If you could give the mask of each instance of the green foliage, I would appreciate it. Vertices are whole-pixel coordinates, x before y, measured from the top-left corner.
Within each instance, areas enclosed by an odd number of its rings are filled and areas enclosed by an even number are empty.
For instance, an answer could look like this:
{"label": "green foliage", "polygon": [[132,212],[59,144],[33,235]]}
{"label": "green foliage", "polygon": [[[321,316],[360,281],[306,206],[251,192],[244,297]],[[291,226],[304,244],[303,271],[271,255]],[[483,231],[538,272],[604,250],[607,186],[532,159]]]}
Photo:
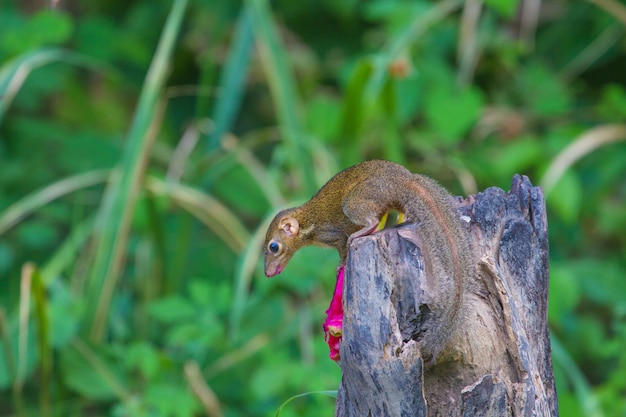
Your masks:
{"label": "green foliage", "polygon": [[320,325],[332,292],[337,255],[319,247],[300,251],[280,278],[263,279],[260,258],[265,226],[276,210],[304,201],[338,169],[368,158],[388,157],[435,178],[456,194],[470,194],[491,186],[508,187],[513,173],[523,173],[546,189],[551,243],[550,324],[553,335],[553,359],[562,416],[622,416],[626,414],[626,280],[626,210],[626,86],[623,5],[618,2],[561,2],[537,20],[515,1],[403,1],[399,0],[295,2],[290,1],[194,2],[177,1],[89,2],[65,11],[9,2],[0,14],[0,405],[0,414],[23,416],[268,416],[315,416],[332,414],[333,400],[322,396],[337,387],[341,370],[328,359]]}
{"label": "green foliage", "polygon": [[[461,91],[456,91],[447,84],[442,84],[430,92],[426,102],[425,116],[428,123],[433,132],[441,137],[442,141],[446,142],[450,145],[456,145],[462,138],[468,134],[470,129],[477,121],[483,106],[483,100],[480,91],[476,89],[468,89]],[[450,117],[450,115],[456,115],[456,117]]]}

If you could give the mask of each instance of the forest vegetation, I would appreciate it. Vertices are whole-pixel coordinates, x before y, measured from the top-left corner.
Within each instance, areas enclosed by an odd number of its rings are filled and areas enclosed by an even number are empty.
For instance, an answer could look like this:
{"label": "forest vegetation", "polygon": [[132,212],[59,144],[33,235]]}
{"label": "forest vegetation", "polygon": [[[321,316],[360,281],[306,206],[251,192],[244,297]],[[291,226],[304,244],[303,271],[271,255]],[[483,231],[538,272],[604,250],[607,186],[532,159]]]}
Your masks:
{"label": "forest vegetation", "polygon": [[245,416],[331,416],[341,371],[329,358],[321,327],[333,289],[337,254],[321,247],[302,250],[278,278],[264,278],[260,248],[267,224],[277,210],[304,202],[328,179],[342,168],[370,158],[390,159],[437,180],[455,195],[469,195],[495,185],[508,191],[514,173],[527,175],[546,194],[550,237],[550,285],[549,320],[561,416],[626,417],[626,71],[626,4],[619,0],[397,0],[239,1],[137,0],[133,1],[3,0],[0,7],[0,416],[132,416],[136,417]]}

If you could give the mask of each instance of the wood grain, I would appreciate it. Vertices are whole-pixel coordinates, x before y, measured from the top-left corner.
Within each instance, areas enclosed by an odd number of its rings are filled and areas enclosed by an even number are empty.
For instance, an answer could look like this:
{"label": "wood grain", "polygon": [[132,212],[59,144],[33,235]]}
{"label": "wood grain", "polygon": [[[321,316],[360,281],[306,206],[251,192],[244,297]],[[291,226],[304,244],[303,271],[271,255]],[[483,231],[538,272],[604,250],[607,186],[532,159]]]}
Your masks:
{"label": "wood grain", "polygon": [[446,349],[438,356],[436,364],[422,360],[420,338],[432,324],[433,301],[437,299],[437,278],[426,274],[423,245],[419,225],[407,224],[355,240],[349,251],[344,288],[344,315],[341,351],[342,380],[339,388],[335,416],[550,416],[558,416],[557,401],[553,377],[547,321],[548,272],[548,245],[545,201],[541,189],[533,186],[527,178],[515,175],[509,193],[493,187],[458,202],[459,215],[467,216],[466,228],[471,237],[476,273],[464,296],[463,313]]}

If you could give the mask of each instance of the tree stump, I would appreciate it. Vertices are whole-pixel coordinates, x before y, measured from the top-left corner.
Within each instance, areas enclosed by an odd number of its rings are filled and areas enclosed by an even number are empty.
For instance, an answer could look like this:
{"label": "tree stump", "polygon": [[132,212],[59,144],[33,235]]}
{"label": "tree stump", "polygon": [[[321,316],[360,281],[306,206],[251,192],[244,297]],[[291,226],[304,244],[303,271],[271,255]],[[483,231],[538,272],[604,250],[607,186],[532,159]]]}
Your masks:
{"label": "tree stump", "polygon": [[459,211],[470,234],[477,266],[475,281],[465,295],[466,313],[462,318],[460,336],[454,340],[454,355],[432,364],[422,359],[419,342],[420,330],[429,325],[428,308],[429,297],[427,281],[436,277],[425,277],[424,261],[415,225],[403,225],[355,240],[350,248],[343,291],[344,311],[341,356],[342,379],[338,393],[335,416],[347,417],[424,416],[558,416],[558,411],[551,359],[551,351],[547,320],[548,275],[548,238],[544,196],[540,188],[532,186],[528,178],[515,175],[510,193],[494,187],[464,200],[458,199]]}

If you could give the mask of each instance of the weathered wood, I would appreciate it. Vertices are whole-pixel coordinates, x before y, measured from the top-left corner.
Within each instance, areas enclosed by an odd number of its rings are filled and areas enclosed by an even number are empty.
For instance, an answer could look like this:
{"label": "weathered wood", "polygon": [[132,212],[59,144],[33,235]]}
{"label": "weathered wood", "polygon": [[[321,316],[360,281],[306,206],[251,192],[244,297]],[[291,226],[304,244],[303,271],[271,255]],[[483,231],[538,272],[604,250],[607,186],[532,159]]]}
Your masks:
{"label": "weathered wood", "polygon": [[373,417],[396,416],[557,416],[558,412],[551,360],[547,322],[548,270],[548,240],[544,197],[541,189],[532,185],[527,177],[515,176],[509,194],[495,187],[459,202],[460,213],[466,217],[477,266],[475,280],[464,297],[464,314],[449,351],[434,363],[422,361],[419,344],[420,336],[428,326],[432,287],[427,284],[438,277],[426,277],[418,227],[407,224],[353,241],[348,258],[343,296],[344,302],[343,337],[341,347],[341,364],[343,375],[338,395],[335,416]]}

